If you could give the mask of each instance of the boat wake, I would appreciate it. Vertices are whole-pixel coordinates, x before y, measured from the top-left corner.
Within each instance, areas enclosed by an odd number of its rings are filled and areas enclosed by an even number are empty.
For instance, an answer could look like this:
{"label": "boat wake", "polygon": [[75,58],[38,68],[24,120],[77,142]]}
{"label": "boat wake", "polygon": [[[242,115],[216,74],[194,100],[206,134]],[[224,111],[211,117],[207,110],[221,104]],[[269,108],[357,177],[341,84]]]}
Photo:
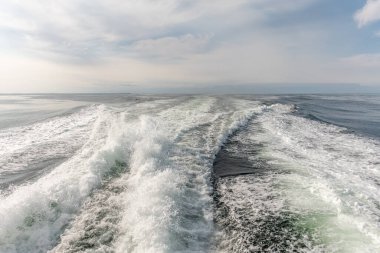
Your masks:
{"label": "boat wake", "polygon": [[247,99],[229,97],[168,97],[164,98],[135,100],[121,104],[88,105],[65,115],[57,116],[30,125],[0,130],[0,141],[5,144],[0,149],[1,181],[0,218],[0,252],[8,253],[19,252],[281,252],[287,251],[310,252],[373,252],[380,249],[379,197],[380,177],[378,167],[379,142],[347,132],[344,128],[294,115],[295,106],[282,104],[267,104]]}

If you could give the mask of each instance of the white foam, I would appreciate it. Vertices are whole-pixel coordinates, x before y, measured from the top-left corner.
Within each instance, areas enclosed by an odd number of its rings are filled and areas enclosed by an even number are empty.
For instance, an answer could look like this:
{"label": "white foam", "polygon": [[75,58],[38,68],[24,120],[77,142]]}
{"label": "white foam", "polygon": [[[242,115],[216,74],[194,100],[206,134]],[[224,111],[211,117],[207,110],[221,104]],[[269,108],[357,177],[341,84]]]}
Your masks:
{"label": "white foam", "polygon": [[209,245],[209,239],[213,231],[212,218],[212,206],[210,176],[213,157],[225,140],[226,136],[243,124],[257,109],[257,103],[254,108],[237,111],[231,101],[229,112],[215,116],[216,111],[210,111],[217,100],[210,98],[203,98],[198,100],[193,100],[188,104],[162,112],[159,116],[154,118],[142,117],[136,135],[138,140],[134,143],[130,166],[131,174],[128,180],[127,190],[123,196],[125,208],[121,225],[121,234],[116,244],[116,252],[197,252],[205,252]]}
{"label": "white foam", "polygon": [[318,225],[321,230],[322,239],[326,245],[328,251],[359,252],[372,252],[380,250],[380,224],[378,220],[380,213],[378,205],[380,197],[380,172],[378,167],[379,159],[380,145],[377,141],[347,133],[346,129],[291,115],[292,107],[287,105],[274,105],[255,122],[262,127],[263,133],[253,134],[249,137],[256,142],[264,144],[264,156],[273,162],[284,167],[290,173],[282,176],[283,182],[289,186],[288,194],[291,205],[296,213],[301,210],[306,213],[318,213],[327,218]]}
{"label": "white foam", "polygon": [[[113,239],[106,245],[99,245],[86,250],[129,252],[163,252],[194,251],[203,252],[208,248],[213,230],[212,204],[210,179],[213,158],[231,133],[248,122],[254,115],[262,110],[258,103],[232,99],[217,99],[209,97],[199,97],[190,99],[172,99],[139,103],[128,108],[112,107],[101,107],[96,110],[96,117],[90,113],[86,123],[84,117],[75,118],[72,128],[78,128],[78,121],[83,120],[83,126],[91,128],[85,143],[72,157],[33,183],[16,188],[14,192],[0,200],[0,216],[7,219],[0,219],[0,251],[5,253],[22,252],[44,252],[52,248],[52,252],[65,252],[76,248],[75,240],[81,240],[84,231],[89,229],[88,221],[96,217],[100,206],[104,206],[105,216],[115,220],[108,223],[104,221],[94,224],[95,230],[104,233],[93,237],[100,240],[108,240],[103,226],[112,226]],[[103,177],[115,166],[116,161],[126,162],[130,171],[102,187]],[[21,140],[20,147],[6,151],[11,153],[23,148]],[[120,186],[120,191],[114,192],[108,187]],[[55,127],[45,122],[47,132]],[[109,200],[103,202],[103,196],[109,196]],[[61,242],[56,244],[61,234]],[[113,206],[118,212],[112,212]],[[41,143],[48,141],[48,136]],[[93,193],[98,187],[102,188]]]}
{"label": "white foam", "polygon": [[89,139],[83,147],[73,157],[33,184],[21,186],[14,191],[11,195],[4,197],[0,200],[0,228],[0,252],[36,252],[45,251],[53,245],[67,223],[75,214],[85,199],[100,183],[103,176],[117,160],[125,160],[125,148],[120,140],[123,132],[117,128],[123,120],[123,116],[115,117],[104,108],[100,108],[97,112],[97,119]]}
{"label": "white foam", "polygon": [[19,176],[23,176],[23,172],[30,172],[33,166],[69,157],[74,152],[83,145],[90,133],[92,125],[96,118],[99,108],[96,106],[90,106],[71,114],[53,118],[46,121],[36,123],[31,125],[0,130],[0,165],[0,176],[5,178],[10,175]]}

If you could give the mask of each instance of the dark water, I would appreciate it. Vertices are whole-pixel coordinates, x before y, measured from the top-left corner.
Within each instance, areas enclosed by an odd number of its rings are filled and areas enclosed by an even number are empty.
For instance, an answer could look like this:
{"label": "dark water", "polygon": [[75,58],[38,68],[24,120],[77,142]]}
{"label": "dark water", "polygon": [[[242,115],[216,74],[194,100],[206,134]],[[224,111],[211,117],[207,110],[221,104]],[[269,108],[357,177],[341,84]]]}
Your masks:
{"label": "dark water", "polygon": [[380,138],[380,96],[376,95],[348,95],[336,96],[332,95],[328,96],[315,95],[313,96],[292,96],[279,99],[278,102],[291,103],[297,105],[297,113],[304,117],[329,123],[340,126],[346,127],[348,131],[351,131],[373,137]]}
{"label": "dark water", "polygon": [[[339,96],[295,95],[270,98],[262,97],[258,99],[271,106],[276,103],[289,106],[289,110],[282,116],[274,114],[262,121],[259,116],[253,118],[248,124],[231,135],[214,160],[214,200],[216,204],[215,222],[221,231],[219,249],[228,252],[371,252],[360,244],[362,238],[351,234],[352,238],[345,239],[341,233],[352,233],[349,228],[341,228],[339,222],[346,222],[351,225],[355,224],[355,216],[349,217],[344,221],[340,221],[341,209],[346,203],[346,197],[353,198],[356,181],[353,177],[370,165],[376,174],[362,176],[376,187],[380,185],[377,178],[380,167],[378,155],[374,152],[367,156],[361,152],[368,148],[350,139],[361,138],[377,142],[380,136],[380,96]],[[335,188],[340,183],[340,189],[333,189],[328,185],[329,192],[320,191],[323,199],[333,205],[328,207],[321,205],[311,196],[304,195],[307,187],[312,193],[328,181],[336,183]],[[376,193],[372,199],[374,206],[374,216],[379,217],[379,197]],[[341,246],[330,246],[328,237],[339,238]],[[324,157],[324,153],[336,153],[336,160]],[[287,188],[293,188],[295,195],[286,196]],[[378,235],[379,224],[373,220],[374,231]],[[302,202],[298,207],[291,202]],[[337,169],[335,176],[330,170]],[[318,161],[327,160],[324,165]],[[355,152],[350,152],[350,144]],[[303,202],[309,202],[305,208]],[[337,224],[326,224],[333,221]],[[276,124],[268,124],[269,120]],[[332,178],[324,180],[324,176]],[[271,136],[267,136],[269,130]],[[350,210],[350,214],[356,211]]]}
{"label": "dark water", "polygon": [[126,94],[55,94],[47,95],[0,96],[0,252],[376,252],[380,250],[380,95],[364,95],[198,96],[149,96]]}

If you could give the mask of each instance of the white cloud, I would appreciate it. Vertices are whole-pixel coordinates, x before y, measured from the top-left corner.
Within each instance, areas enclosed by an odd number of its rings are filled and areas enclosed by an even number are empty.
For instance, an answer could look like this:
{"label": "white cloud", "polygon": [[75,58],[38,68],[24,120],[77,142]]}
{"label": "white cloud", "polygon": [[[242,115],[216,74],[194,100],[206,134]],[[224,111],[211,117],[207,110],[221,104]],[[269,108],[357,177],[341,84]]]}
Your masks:
{"label": "white cloud", "polygon": [[359,10],[355,13],[354,18],[356,21],[359,27],[362,27],[370,23],[380,20],[380,0],[367,0],[367,1],[363,8]]}
{"label": "white cloud", "polygon": [[152,39],[142,40],[138,41],[132,45],[131,49],[136,56],[141,57],[146,57],[153,58],[157,57],[161,59],[182,59],[186,57],[191,54],[199,53],[203,51],[212,37],[212,35],[199,35],[187,34],[182,36],[174,37],[164,37],[156,39]]}
{"label": "white cloud", "polygon": [[[48,0],[29,1],[9,0],[0,0],[0,30],[0,36],[6,37],[10,40],[17,39],[24,49],[35,51],[52,52],[65,55],[69,54],[79,57],[88,57],[81,52],[88,50],[96,55],[99,50],[108,54],[115,50],[128,49],[127,45],[137,40],[148,40],[164,37],[176,37],[181,41],[183,34],[211,34],[217,31],[234,28],[234,22],[238,28],[249,20],[261,18],[282,12],[295,10],[303,7],[315,0],[210,0],[206,1],[202,0],[112,0],[58,0],[54,1]],[[14,38],[1,34],[3,30],[10,31],[14,34],[20,34]],[[120,48],[118,44],[125,45]]]}
{"label": "white cloud", "polygon": [[360,68],[375,68],[380,69],[380,54],[359,54],[357,55],[356,55],[348,57],[342,59],[343,63],[348,64],[348,65]]}
{"label": "white cloud", "polygon": [[[243,0],[229,1],[225,0],[219,1],[214,0],[206,1],[197,0],[193,1],[161,0],[96,0],[92,1],[78,0],[59,0],[55,1],[45,0],[34,1],[0,0],[0,30],[11,30],[15,33],[19,33],[29,38],[25,46],[34,49],[36,44],[52,44],[44,49],[58,51],[63,50],[67,53],[76,53],[72,49],[80,49],[86,46],[96,49],[102,47],[114,47],[117,42],[127,42],[155,37],[168,33],[173,26],[187,23],[201,17],[208,17],[233,12],[249,0]],[[70,43],[71,48],[63,46]]]}
{"label": "white cloud", "polygon": [[[348,75],[334,77],[332,71],[324,67],[330,59],[323,59],[319,46],[326,35],[325,27],[311,26],[302,23],[292,24],[291,28],[284,23],[268,30],[268,22],[290,12],[301,10],[317,0],[123,0],[40,0],[32,1],[0,0],[0,39],[6,39],[15,42],[14,52],[8,52],[8,57],[0,59],[0,65],[7,66],[0,70],[0,92],[23,91],[49,92],[91,91],[92,84],[102,84],[107,85],[129,83],[140,85],[150,85],[192,83],[196,84],[233,82],[240,83],[275,82],[329,82],[332,75],[335,81],[347,80],[353,77]],[[14,37],[4,35],[10,31],[18,36]]]}

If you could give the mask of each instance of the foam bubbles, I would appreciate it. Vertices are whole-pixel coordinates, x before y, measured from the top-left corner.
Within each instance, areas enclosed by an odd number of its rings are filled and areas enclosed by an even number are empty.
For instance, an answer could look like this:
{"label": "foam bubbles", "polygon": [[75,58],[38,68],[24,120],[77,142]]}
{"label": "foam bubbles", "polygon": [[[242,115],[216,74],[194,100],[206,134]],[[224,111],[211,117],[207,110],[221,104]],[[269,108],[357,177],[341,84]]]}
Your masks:
{"label": "foam bubbles", "polygon": [[83,145],[91,132],[92,126],[96,119],[99,107],[95,106],[89,106],[71,114],[55,117],[48,120],[25,126],[1,130],[0,133],[0,141],[2,144],[0,147],[0,183],[4,184],[17,183],[24,183],[28,180],[35,178],[47,172],[47,169],[55,166],[69,157],[78,149]]}
{"label": "foam bubbles", "polygon": [[[18,186],[0,198],[0,251],[8,253],[21,252],[160,252],[205,252],[211,248],[215,232],[214,221],[215,215],[230,232],[218,234],[219,251],[259,251],[259,245],[252,241],[253,236],[273,250],[288,248],[307,252],[332,251],[354,252],[360,249],[373,252],[379,249],[379,185],[378,154],[380,150],[378,142],[348,133],[345,129],[293,116],[294,106],[282,105],[263,106],[257,102],[225,97],[182,97],[136,102],[127,105],[91,106],[73,114],[24,127],[4,130],[0,135],[10,146],[1,148],[3,163],[11,170],[29,169],[30,161],[48,159],[62,153],[65,159],[51,166],[49,170],[32,180]],[[212,167],[216,154],[235,131],[247,125],[252,126],[236,140],[249,145],[257,145],[262,148],[256,155],[272,169],[260,175],[220,179],[218,185],[220,199],[229,211],[229,216],[219,210],[214,214],[211,179]],[[279,232],[277,244],[270,245],[268,238]],[[4,160],[6,156],[18,161],[15,166]],[[248,160],[254,163],[258,159],[252,155]],[[279,231],[272,230],[281,227]]]}
{"label": "foam bubbles", "polygon": [[141,117],[132,153],[130,165],[130,175],[127,181],[127,190],[123,196],[125,210],[121,224],[121,234],[115,245],[117,252],[155,252],[206,251],[209,246],[211,236],[213,232],[211,187],[210,182],[211,169],[213,158],[229,134],[245,122],[256,112],[257,108],[237,111],[232,103],[229,112],[209,112],[216,102],[214,98],[202,98],[162,112],[157,118]]}
{"label": "foam bubbles", "polygon": [[118,140],[120,131],[115,131],[118,125],[119,118],[109,118],[112,116],[104,109],[100,109],[93,129],[87,142],[78,152],[67,161],[61,164],[50,173],[33,183],[16,188],[14,192],[8,196],[3,197],[0,202],[0,214],[1,218],[0,243],[0,252],[36,252],[45,251],[53,245],[64,228],[80,207],[82,203],[91,192],[95,188],[100,184],[103,176],[114,164],[116,160],[125,160],[122,143]]}
{"label": "foam bubbles", "polygon": [[262,127],[264,133],[256,135],[252,134],[251,139],[264,144],[266,148],[263,155],[275,163],[287,169],[290,173],[282,178],[288,189],[288,196],[294,196],[289,200],[294,211],[301,210],[306,213],[314,213],[326,217],[325,222],[321,222],[316,229],[321,229],[321,239],[324,243],[327,251],[332,251],[336,248],[345,252],[365,252],[376,251],[380,249],[379,241],[380,237],[378,218],[380,214],[378,202],[380,198],[380,190],[379,185],[380,175],[378,170],[380,145],[377,141],[349,133],[343,128],[291,115],[292,107],[284,105],[274,105],[255,122]]}

